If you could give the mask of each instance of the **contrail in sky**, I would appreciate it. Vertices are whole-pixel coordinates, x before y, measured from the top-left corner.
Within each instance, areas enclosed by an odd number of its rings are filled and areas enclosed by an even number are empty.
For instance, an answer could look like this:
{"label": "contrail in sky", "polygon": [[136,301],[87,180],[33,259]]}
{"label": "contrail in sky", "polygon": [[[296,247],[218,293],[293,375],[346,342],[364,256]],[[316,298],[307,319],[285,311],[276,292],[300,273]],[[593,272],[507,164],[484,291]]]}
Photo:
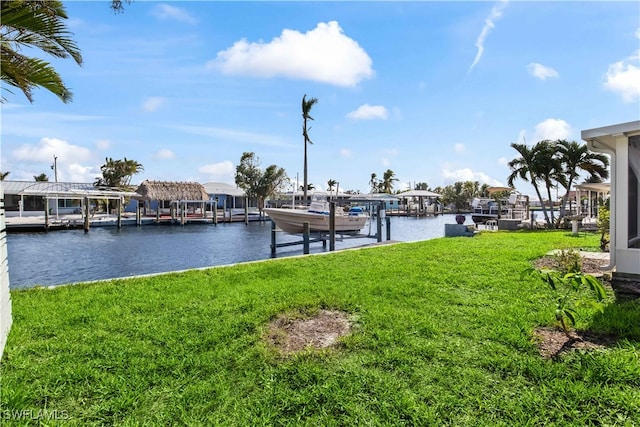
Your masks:
{"label": "contrail in sky", "polygon": [[502,15],[503,10],[505,9],[508,4],[508,0],[503,0],[494,5],[489,15],[485,20],[485,24],[481,32],[476,41],[475,45],[478,49],[477,54],[473,62],[468,70],[468,75],[480,60],[482,56],[484,49],[484,43],[486,38],[495,26],[494,22],[498,20]]}

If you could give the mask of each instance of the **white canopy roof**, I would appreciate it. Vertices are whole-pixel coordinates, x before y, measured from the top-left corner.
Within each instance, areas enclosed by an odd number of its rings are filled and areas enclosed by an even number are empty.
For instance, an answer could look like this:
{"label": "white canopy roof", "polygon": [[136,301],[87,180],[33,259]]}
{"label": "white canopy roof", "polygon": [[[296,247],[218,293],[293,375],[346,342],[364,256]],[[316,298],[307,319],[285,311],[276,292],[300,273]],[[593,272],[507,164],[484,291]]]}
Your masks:
{"label": "white canopy roof", "polygon": [[397,197],[425,197],[432,198],[441,197],[441,195],[430,191],[424,190],[409,190],[404,192],[396,194]]}
{"label": "white canopy roof", "polygon": [[205,189],[208,194],[212,195],[227,195],[237,197],[243,197],[245,194],[244,190],[241,189],[229,184],[217,182],[211,182],[203,184]]}

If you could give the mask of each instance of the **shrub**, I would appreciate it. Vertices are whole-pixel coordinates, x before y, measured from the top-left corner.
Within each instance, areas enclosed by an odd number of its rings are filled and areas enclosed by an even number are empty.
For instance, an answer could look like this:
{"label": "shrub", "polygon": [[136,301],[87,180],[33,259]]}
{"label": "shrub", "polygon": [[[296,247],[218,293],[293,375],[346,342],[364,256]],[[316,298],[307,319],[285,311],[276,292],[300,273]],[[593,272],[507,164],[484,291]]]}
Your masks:
{"label": "shrub", "polygon": [[607,251],[607,248],[610,241],[610,211],[608,207],[603,205],[599,207],[598,214],[597,226],[599,231],[601,235],[600,240],[600,248],[603,252]]}
{"label": "shrub", "polygon": [[555,263],[557,264],[559,273],[563,275],[570,273],[580,273],[582,270],[582,260],[579,251],[573,248],[567,248],[569,249],[564,249],[557,252],[553,255]]}
{"label": "shrub", "polygon": [[[530,268],[523,272],[523,276],[529,274],[539,278],[547,285],[551,293],[551,297],[555,304],[555,318],[560,324],[565,334],[569,336],[570,326],[575,326],[578,307],[587,304],[601,312],[604,308],[601,302],[606,296],[605,290],[600,281],[591,275],[574,272],[563,274],[557,271],[545,270],[541,270]],[[591,291],[590,296],[584,292],[586,290]]]}

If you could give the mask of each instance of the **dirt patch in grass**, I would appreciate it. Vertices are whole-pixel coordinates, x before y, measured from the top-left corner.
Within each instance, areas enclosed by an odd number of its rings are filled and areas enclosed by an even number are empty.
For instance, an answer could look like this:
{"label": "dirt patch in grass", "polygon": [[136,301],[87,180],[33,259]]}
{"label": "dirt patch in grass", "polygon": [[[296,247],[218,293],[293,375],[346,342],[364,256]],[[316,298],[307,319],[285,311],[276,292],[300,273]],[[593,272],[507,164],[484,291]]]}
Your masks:
{"label": "dirt patch in grass", "polygon": [[601,336],[586,332],[570,331],[568,336],[562,330],[555,328],[545,327],[534,330],[534,338],[538,347],[541,356],[547,359],[556,359],[563,354],[575,350],[584,350],[603,349],[612,346],[616,341],[614,337],[608,336]]}
{"label": "dirt patch in grass", "polygon": [[309,349],[323,349],[333,347],[337,344],[339,338],[348,334],[352,326],[347,313],[340,311],[322,309],[311,317],[297,318],[290,315],[282,315],[271,322],[268,327],[267,340],[273,346],[282,354],[290,354]]}
{"label": "dirt patch in grass", "polygon": [[[603,263],[601,260],[594,259],[588,258],[582,258],[581,261],[582,269],[582,273],[586,274],[597,275],[602,275],[602,271],[600,268]],[[544,270],[559,270],[559,264],[553,256],[544,256],[534,261],[534,268]]]}

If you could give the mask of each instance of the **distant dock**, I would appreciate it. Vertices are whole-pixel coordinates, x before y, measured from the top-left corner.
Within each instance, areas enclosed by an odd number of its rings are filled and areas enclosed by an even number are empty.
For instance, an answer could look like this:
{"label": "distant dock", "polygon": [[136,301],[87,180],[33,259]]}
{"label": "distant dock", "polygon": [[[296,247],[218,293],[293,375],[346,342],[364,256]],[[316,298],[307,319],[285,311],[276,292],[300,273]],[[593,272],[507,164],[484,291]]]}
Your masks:
{"label": "distant dock", "polygon": [[[215,222],[211,215],[185,215],[184,217],[167,215],[146,215],[138,217],[135,213],[124,213],[119,217],[114,214],[95,214],[89,218],[89,228],[98,227],[165,225],[207,224],[228,223],[235,223],[248,221],[271,220],[266,216],[252,215],[244,215],[225,213],[218,211]],[[19,216],[6,217],[6,232],[29,232],[50,231],[86,228],[83,214],[65,214],[64,215],[36,216]]]}

